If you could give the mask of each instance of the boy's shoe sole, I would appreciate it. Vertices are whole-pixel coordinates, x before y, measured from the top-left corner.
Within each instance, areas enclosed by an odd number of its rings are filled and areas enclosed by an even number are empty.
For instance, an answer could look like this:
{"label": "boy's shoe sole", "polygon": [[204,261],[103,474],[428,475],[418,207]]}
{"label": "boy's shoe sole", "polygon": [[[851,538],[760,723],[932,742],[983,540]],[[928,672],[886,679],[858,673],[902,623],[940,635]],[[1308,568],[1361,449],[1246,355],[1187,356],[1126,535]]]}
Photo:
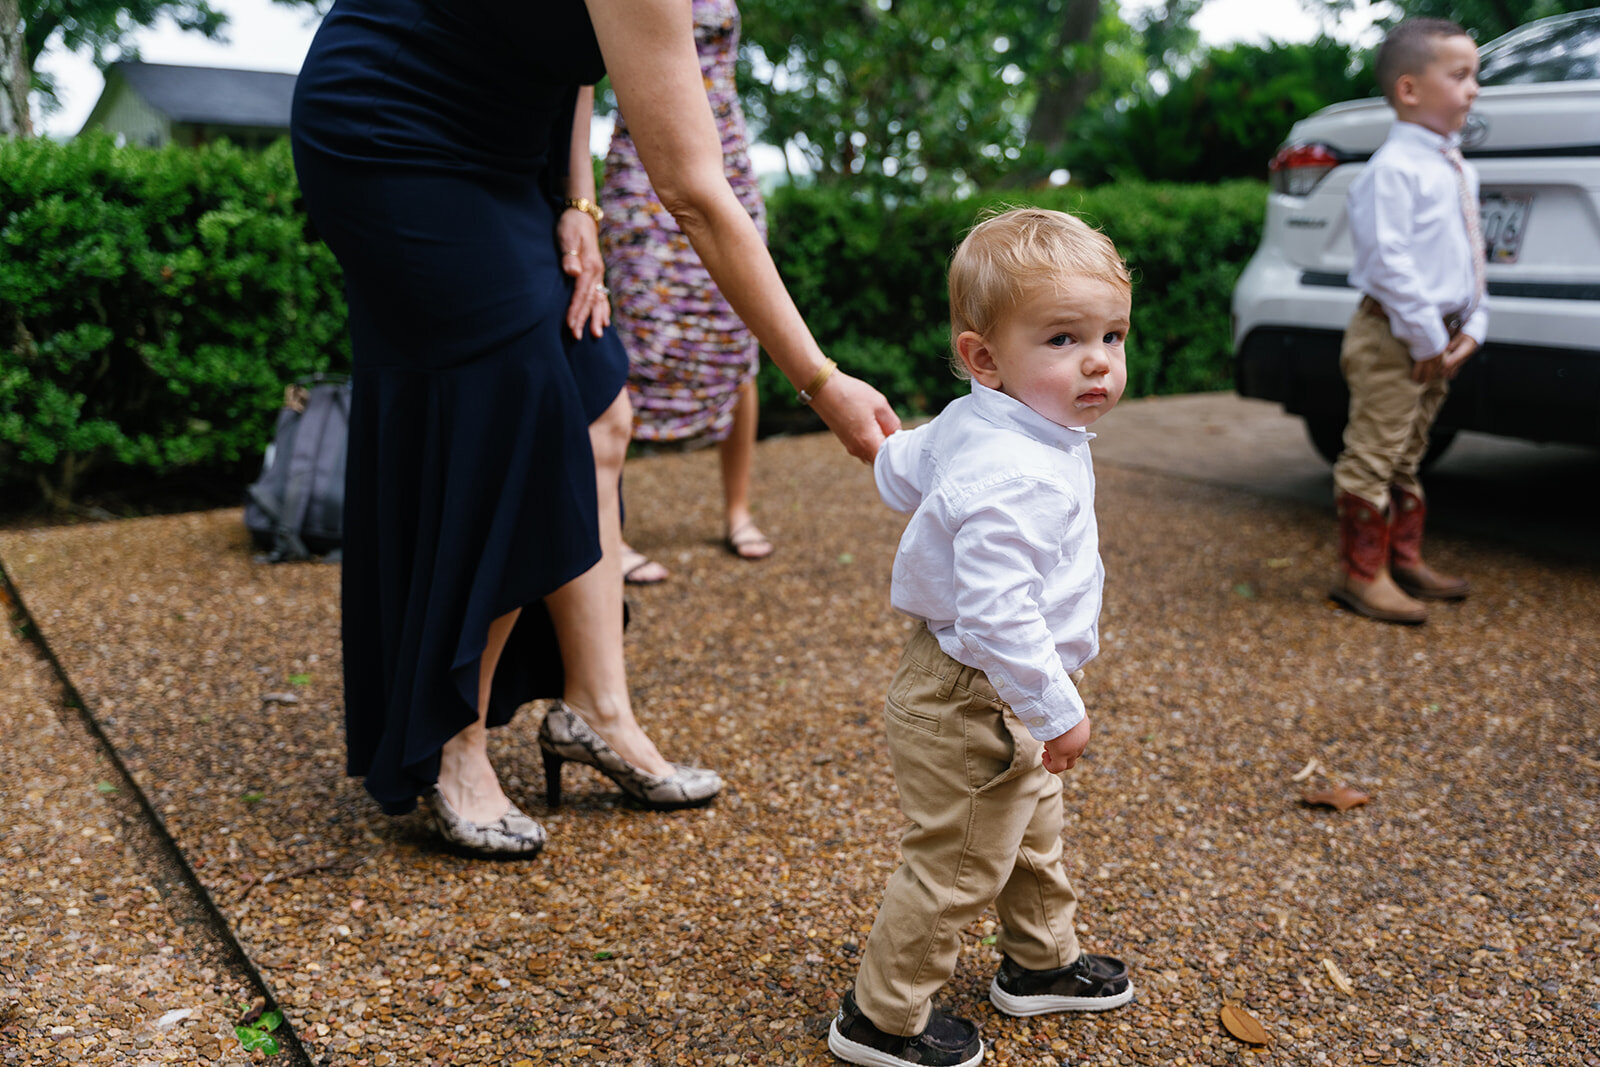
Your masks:
{"label": "boy's shoe sole", "polygon": [[[838,1029],[838,1021],[836,1017],[830,1024],[828,1044],[830,1051],[838,1058],[861,1067],[903,1067],[910,1062],[891,1053],[872,1048],[846,1038]],[[984,1048],[981,1042],[976,1055],[958,1063],[953,1067],[975,1067],[984,1059]]]}
{"label": "boy's shoe sole", "polygon": [[1100,1011],[1113,1009],[1129,1003],[1133,999],[1134,991],[1131,982],[1121,992],[1107,996],[1095,997],[1078,997],[1046,994],[1034,995],[1016,995],[1008,993],[1002,988],[997,976],[990,986],[990,1000],[997,1009],[1010,1016],[1024,1017],[1057,1012],[1078,1011]]}

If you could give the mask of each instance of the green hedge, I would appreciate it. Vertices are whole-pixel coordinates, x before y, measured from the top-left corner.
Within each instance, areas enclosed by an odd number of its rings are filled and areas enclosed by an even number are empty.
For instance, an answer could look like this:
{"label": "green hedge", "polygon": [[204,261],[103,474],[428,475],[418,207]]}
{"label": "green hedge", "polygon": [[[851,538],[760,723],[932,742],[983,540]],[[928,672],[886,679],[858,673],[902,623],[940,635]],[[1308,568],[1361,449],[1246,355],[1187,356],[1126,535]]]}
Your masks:
{"label": "green hedge", "polygon": [[311,372],[348,365],[344,303],[338,267],[324,245],[307,241],[289,149],[283,142],[262,153],[246,153],[224,144],[198,150],[117,148],[104,137],[84,137],[65,146],[42,140],[0,142],[0,479],[32,481],[50,500],[66,501],[92,471],[104,475],[226,469],[258,461],[288,381]]}
{"label": "green hedge", "polygon": [[[30,483],[55,502],[67,501],[93,471],[103,478],[197,472],[248,475],[268,441],[285,383],[307,374],[349,365],[342,286],[337,264],[324,245],[308,240],[287,144],[253,155],[222,145],[193,150],[122,149],[91,136],[64,146],[46,141],[0,142],[0,486]],[[934,412],[967,388],[949,373],[945,268],[950,251],[991,198],[883,206],[828,191],[784,189],[771,200],[771,249],[798,303],[828,354],[881,389],[907,414]],[[1134,319],[1130,340],[1130,396],[1221,389],[1232,384],[1227,301],[1238,272],[1258,242],[1266,193],[1258,182],[1211,186],[1121,184],[1088,190],[1047,190],[1004,198],[1077,212],[1111,235],[1135,272]],[[798,410],[788,382],[768,363],[760,380],[765,409],[779,419]]]}
{"label": "green hedge", "polygon": [[[1028,204],[1074,212],[1102,229],[1116,244],[1134,272],[1133,326],[1129,338],[1129,396],[1225,389],[1233,384],[1228,302],[1234,282],[1260,240],[1266,195],[1262,182],[1238,181],[1216,185],[1124,184],[885,207],[829,191],[782,189],[771,200],[771,249],[794,297],[825,350],[845,368],[869,380],[910,413],[933,412],[968,388],[948,372],[948,314],[945,274],[950,253],[985,206]],[[762,368],[762,404],[779,409],[793,405],[793,390],[770,363]]]}

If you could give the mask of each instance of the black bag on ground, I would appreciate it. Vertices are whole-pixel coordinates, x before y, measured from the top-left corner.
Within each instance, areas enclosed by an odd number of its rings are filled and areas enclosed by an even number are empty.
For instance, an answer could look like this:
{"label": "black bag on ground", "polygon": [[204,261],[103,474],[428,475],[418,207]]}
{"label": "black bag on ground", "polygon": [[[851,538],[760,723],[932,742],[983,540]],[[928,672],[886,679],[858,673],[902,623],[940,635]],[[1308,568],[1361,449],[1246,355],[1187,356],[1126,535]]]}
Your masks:
{"label": "black bag on ground", "polygon": [[260,478],[249,487],[243,520],[258,545],[267,551],[270,562],[310,559],[315,554],[336,560],[342,542],[345,473],[351,389],[345,376],[319,376],[294,383],[285,390],[285,405],[278,418],[274,439],[267,449]]}

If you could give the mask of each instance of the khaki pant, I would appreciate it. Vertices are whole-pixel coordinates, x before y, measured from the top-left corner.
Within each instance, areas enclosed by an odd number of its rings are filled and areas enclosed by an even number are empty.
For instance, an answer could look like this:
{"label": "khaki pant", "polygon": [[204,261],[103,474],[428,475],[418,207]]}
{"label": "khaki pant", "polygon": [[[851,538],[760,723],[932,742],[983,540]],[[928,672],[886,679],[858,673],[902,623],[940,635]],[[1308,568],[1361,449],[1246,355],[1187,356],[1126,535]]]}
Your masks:
{"label": "khaki pant", "polygon": [[983,673],[948,658],[924,625],[907,643],[885,706],[886,733],[903,811],[912,824],[902,839],[902,863],[891,878],[863,954],[854,990],[859,1007],[879,1029],[909,1037],[926,1027],[932,998],[954,972],[962,930],[993,902],[1002,924],[997,946],[1025,969],[1052,969],[1070,964],[1080,954],[1073,923],[1077,899],[1062,862],[1062,783],[1041,765],[1042,748],[999,697]]}
{"label": "khaki pant", "polygon": [[1410,376],[1414,362],[1406,345],[1394,337],[1386,320],[1363,309],[1357,309],[1344,334],[1340,363],[1350,392],[1349,419],[1344,435],[1344,448],[1333,470],[1336,493],[1353,492],[1386,514],[1392,485],[1422,497],[1418,471],[1428,445],[1430,431],[1448,392],[1447,379],[1417,384]]}

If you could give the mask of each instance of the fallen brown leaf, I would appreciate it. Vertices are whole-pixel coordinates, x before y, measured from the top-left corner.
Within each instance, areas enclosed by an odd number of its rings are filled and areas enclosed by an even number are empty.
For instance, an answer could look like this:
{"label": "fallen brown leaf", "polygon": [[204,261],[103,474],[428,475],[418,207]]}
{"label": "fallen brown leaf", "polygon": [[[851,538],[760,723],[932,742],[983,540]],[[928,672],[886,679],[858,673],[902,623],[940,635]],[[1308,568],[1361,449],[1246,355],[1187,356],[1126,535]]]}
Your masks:
{"label": "fallen brown leaf", "polygon": [[265,1013],[267,1004],[264,997],[255,997],[251,1006],[238,1021],[238,1025],[246,1026],[257,1021]]}
{"label": "fallen brown leaf", "polygon": [[1332,959],[1323,957],[1321,964],[1332,982],[1339,990],[1347,995],[1353,995],[1355,991],[1353,984]]}
{"label": "fallen brown leaf", "polygon": [[1271,1036],[1260,1023],[1249,1013],[1231,1004],[1224,1004],[1220,1012],[1220,1019],[1225,1029],[1234,1037],[1248,1044],[1255,1045],[1265,1045],[1271,1043]]}
{"label": "fallen brown leaf", "polygon": [[1303,799],[1307,805],[1331,807],[1341,812],[1368,803],[1370,796],[1345,784],[1328,789],[1306,794]]}

